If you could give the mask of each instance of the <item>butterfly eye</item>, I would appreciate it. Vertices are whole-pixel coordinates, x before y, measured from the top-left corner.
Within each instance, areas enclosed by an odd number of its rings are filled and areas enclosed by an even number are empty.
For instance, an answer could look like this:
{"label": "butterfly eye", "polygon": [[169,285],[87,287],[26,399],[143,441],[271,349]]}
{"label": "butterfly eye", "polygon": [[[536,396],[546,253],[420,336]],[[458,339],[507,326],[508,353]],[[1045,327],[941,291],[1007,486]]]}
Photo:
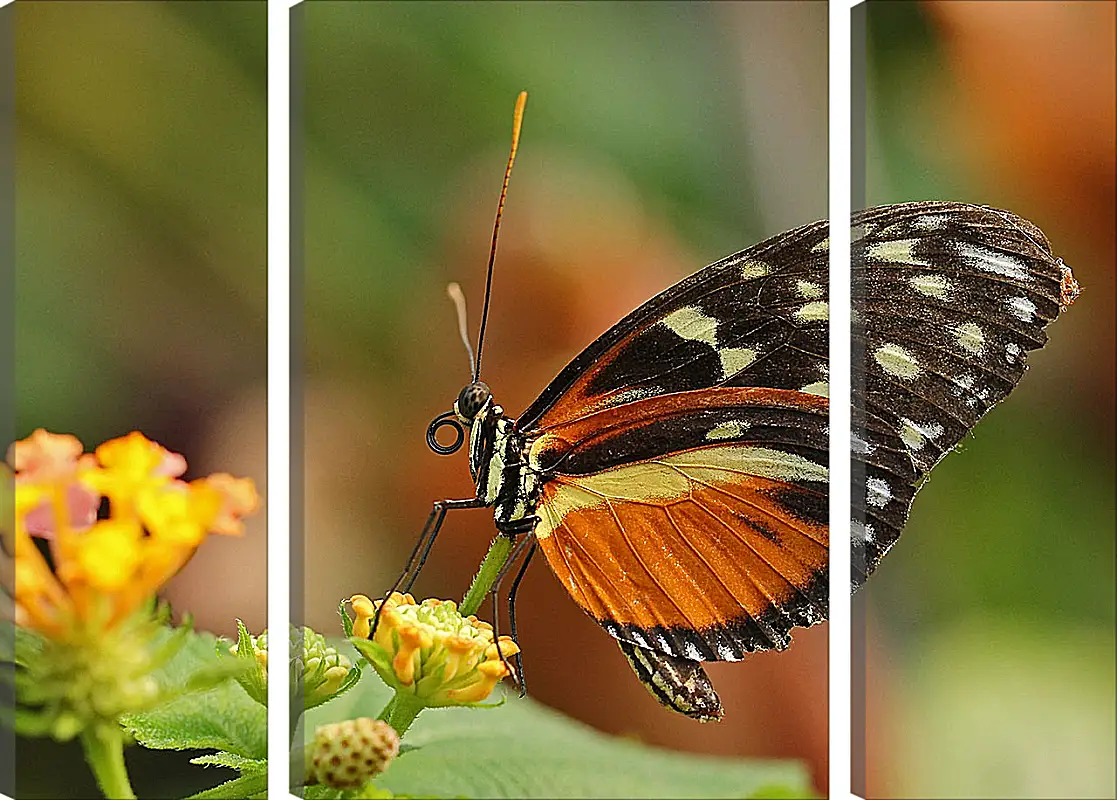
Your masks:
{"label": "butterfly eye", "polygon": [[462,389],[455,404],[455,409],[460,420],[465,424],[470,424],[491,397],[491,391],[485,383],[479,381],[475,381]]}

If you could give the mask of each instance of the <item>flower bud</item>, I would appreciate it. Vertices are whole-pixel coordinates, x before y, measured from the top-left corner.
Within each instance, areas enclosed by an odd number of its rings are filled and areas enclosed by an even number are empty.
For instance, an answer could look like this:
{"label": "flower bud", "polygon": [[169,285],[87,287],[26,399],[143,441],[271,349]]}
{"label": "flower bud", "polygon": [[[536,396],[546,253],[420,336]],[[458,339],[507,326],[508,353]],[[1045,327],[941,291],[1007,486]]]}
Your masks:
{"label": "flower bud", "polygon": [[311,768],[319,783],[337,789],[358,789],[370,778],[383,772],[399,752],[399,737],[389,724],[365,717],[321,726],[316,729],[311,758]]}

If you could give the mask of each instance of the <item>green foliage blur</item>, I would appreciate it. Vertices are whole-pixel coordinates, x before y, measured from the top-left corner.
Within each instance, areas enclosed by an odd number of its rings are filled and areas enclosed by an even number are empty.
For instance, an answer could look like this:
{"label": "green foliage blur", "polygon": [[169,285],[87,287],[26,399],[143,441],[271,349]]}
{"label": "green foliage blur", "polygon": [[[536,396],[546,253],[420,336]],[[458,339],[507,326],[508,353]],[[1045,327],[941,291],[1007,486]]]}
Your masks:
{"label": "green foliage blur", "polygon": [[21,437],[40,425],[96,442],[139,428],[171,449],[184,453],[218,406],[266,375],[266,51],[265,4],[251,2],[102,4],[33,2],[20,5],[16,19],[16,154],[17,428]]}

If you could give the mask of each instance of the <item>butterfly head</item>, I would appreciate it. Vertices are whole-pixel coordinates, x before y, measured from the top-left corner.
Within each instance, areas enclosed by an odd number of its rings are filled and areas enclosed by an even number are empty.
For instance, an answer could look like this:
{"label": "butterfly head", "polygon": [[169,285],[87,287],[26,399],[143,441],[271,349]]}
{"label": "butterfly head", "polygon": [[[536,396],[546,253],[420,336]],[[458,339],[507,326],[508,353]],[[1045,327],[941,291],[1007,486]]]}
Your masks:
{"label": "butterfly head", "polygon": [[466,427],[471,426],[475,418],[492,400],[492,394],[490,389],[484,382],[474,381],[463,388],[454,404],[454,412],[459,422]]}
{"label": "butterfly head", "polygon": [[[493,408],[498,411],[496,416],[500,416],[499,407],[493,406],[491,390],[485,383],[475,380],[463,388],[453,406],[453,410],[444,413],[435,418],[428,427],[427,442],[430,449],[441,455],[453,454],[461,447],[465,439],[465,428],[471,428],[479,417],[485,418]],[[446,445],[439,441],[438,435],[443,427],[451,427],[454,432],[454,439]]]}

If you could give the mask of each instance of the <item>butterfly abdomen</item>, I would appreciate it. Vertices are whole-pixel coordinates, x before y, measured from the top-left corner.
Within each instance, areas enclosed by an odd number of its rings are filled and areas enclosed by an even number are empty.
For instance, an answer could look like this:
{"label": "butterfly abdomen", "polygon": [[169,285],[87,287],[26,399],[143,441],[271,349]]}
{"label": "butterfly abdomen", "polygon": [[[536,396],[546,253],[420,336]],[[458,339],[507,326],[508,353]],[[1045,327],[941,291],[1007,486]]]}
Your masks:
{"label": "butterfly abdomen", "polygon": [[699,662],[672,657],[656,651],[635,646],[622,640],[618,640],[618,645],[638,678],[655,698],[664,706],[699,721],[719,721],[723,715],[720,700],[709,678]]}

